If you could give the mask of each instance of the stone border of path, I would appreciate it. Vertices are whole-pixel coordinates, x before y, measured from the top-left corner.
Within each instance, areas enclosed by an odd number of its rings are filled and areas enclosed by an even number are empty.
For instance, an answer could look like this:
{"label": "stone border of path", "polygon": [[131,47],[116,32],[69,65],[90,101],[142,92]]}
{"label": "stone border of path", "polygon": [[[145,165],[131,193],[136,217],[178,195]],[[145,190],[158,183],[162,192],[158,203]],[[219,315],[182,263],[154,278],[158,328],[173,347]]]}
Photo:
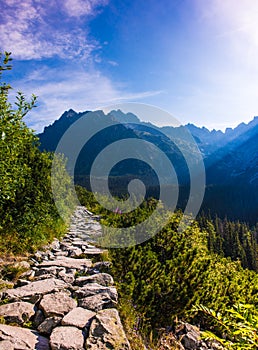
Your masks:
{"label": "stone border of path", "polygon": [[[94,236],[101,234],[101,227],[96,216],[91,213],[84,207],[77,207],[71,221],[70,229],[62,241],[55,240],[45,251],[39,251],[32,257],[30,270],[23,274],[12,289],[6,289],[1,296],[0,317],[5,320],[5,324],[0,324],[0,350],[68,350],[99,349],[130,350],[130,345],[127,339],[116,307],[118,298],[117,291],[113,284],[113,277],[108,273],[110,262],[100,260],[93,263],[105,250],[94,247]],[[80,258],[84,253],[88,258]]]}

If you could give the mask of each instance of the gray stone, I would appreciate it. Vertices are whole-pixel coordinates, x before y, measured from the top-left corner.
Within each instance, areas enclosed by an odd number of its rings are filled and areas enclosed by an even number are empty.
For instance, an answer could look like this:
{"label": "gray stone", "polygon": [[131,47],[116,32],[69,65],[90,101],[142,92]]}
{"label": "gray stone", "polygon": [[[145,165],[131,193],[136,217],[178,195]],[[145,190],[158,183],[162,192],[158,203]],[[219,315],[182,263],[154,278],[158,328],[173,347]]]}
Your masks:
{"label": "gray stone", "polygon": [[34,305],[26,302],[16,302],[12,303],[3,305],[0,306],[0,316],[4,317],[5,320],[9,323],[16,323],[20,325],[21,325],[25,322],[26,322],[33,316],[35,312],[34,309]]}
{"label": "gray stone", "polygon": [[97,248],[88,248],[84,249],[84,254],[91,255],[97,255],[102,254],[107,252],[108,251],[103,249]]}
{"label": "gray stone", "polygon": [[47,338],[43,337],[36,332],[28,329],[0,324],[0,341],[9,341],[12,345],[10,349],[14,348],[16,350],[50,350],[49,346],[49,342]]}
{"label": "gray stone", "polygon": [[55,257],[59,257],[63,256],[64,257],[68,256],[68,251],[58,251],[60,252],[56,252],[54,253]]}
{"label": "gray stone", "polygon": [[67,326],[63,326],[59,327],[55,327],[50,337],[50,341],[51,349],[54,350],[83,350],[84,348],[84,339],[82,331],[75,327]]}
{"label": "gray stone", "polygon": [[96,313],[86,309],[80,307],[76,307],[66,315],[64,317],[62,320],[61,324],[65,326],[74,326],[78,328],[82,329],[89,326],[93,318],[96,314]]}
{"label": "gray stone", "polygon": [[93,295],[101,293],[101,294],[105,293],[109,295],[111,299],[117,302],[118,297],[116,288],[114,287],[106,287],[101,285],[97,283],[88,283],[74,292],[74,297],[81,299],[86,297],[93,296]]}
{"label": "gray stone", "polygon": [[60,248],[60,243],[58,239],[56,238],[54,238],[54,239],[50,246],[51,248],[56,250]]}
{"label": "gray stone", "polygon": [[130,349],[130,345],[128,341],[124,332],[123,327],[120,320],[118,312],[116,309],[109,309],[105,310],[102,310],[98,312],[90,327],[89,335],[86,341],[86,349],[96,350],[99,349],[128,350]]}
{"label": "gray stone", "polygon": [[39,251],[35,253],[33,257],[38,261],[41,261],[42,257],[42,252]]}
{"label": "gray stone", "polygon": [[200,332],[199,328],[190,324],[186,323],[180,323],[176,328],[175,332],[178,339],[179,339],[186,350],[192,350],[199,349],[201,341]]}
{"label": "gray stone", "polygon": [[96,312],[103,309],[112,308],[116,307],[117,303],[117,302],[111,299],[109,295],[110,294],[104,293],[100,293],[102,294],[98,294],[81,299],[78,300],[78,306],[91,310]]}
{"label": "gray stone", "polygon": [[110,286],[114,284],[114,283],[113,279],[111,275],[106,273],[100,273],[93,275],[89,276],[85,276],[79,277],[76,279],[75,284],[81,287],[88,283],[97,283],[103,286]]}
{"label": "gray stone", "polygon": [[65,292],[60,292],[56,293],[44,295],[39,305],[39,309],[43,310],[44,314],[46,317],[57,316],[63,316],[77,306],[77,302],[73,299],[72,299],[70,295]]}
{"label": "gray stone", "polygon": [[54,316],[55,317],[50,317],[45,319],[37,328],[40,333],[50,335],[53,329],[61,323],[62,318]]}
{"label": "gray stone", "polygon": [[70,257],[80,257],[83,253],[81,249],[79,248],[74,248],[76,249],[72,249],[70,255]]}
{"label": "gray stone", "polygon": [[61,267],[70,268],[74,268],[79,270],[83,270],[91,267],[92,265],[92,261],[89,259],[77,259],[66,257],[61,257],[57,259],[52,261],[45,261],[40,264],[40,267],[56,266]]}
{"label": "gray stone", "polygon": [[73,284],[74,280],[75,280],[74,273],[68,273],[65,271],[61,271],[58,273],[58,277],[62,279],[65,282],[71,284]]}
{"label": "gray stone", "polygon": [[193,332],[189,332],[181,337],[181,342],[186,350],[192,350],[199,349],[200,336],[198,336],[198,334]]}
{"label": "gray stone", "polygon": [[67,252],[70,248],[71,250],[72,245],[71,247],[70,239],[69,242],[62,241],[60,244],[60,248],[64,251]]}
{"label": "gray stone", "polygon": [[56,276],[57,272],[57,268],[52,266],[50,267],[37,269],[37,271],[35,271],[35,276],[49,275]]}
{"label": "gray stone", "polygon": [[48,293],[50,293],[54,291],[61,290],[69,286],[63,281],[57,279],[51,278],[52,279],[47,279],[45,280],[32,282],[28,285],[24,286],[14,289],[10,289],[6,291],[5,290],[4,297],[9,300],[13,300],[15,301],[21,299],[26,301],[37,302],[39,298],[37,297]]}

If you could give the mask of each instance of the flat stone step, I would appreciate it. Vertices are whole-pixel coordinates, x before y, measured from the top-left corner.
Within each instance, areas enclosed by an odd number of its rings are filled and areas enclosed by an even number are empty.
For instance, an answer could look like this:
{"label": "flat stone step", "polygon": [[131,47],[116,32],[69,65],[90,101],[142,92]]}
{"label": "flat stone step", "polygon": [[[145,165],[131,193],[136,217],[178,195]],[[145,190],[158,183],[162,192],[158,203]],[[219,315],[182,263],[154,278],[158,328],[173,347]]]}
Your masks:
{"label": "flat stone step", "polygon": [[52,261],[45,261],[40,264],[39,267],[55,266],[59,267],[63,267],[67,268],[83,270],[83,269],[90,268],[92,265],[92,261],[89,259],[78,259],[66,257],[58,257],[58,258]]}

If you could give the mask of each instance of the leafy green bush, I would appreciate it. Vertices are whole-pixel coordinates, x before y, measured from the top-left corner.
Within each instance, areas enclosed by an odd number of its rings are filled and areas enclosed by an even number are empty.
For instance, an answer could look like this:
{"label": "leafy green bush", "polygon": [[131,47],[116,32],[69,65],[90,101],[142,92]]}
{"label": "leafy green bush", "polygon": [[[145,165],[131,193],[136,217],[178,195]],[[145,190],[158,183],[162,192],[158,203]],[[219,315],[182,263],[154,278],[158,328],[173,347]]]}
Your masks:
{"label": "leafy green bush", "polygon": [[[8,101],[11,87],[2,80],[2,74],[11,69],[10,60],[10,53],[6,53],[0,55],[0,178],[0,252],[9,253],[18,253],[35,250],[38,246],[46,243],[64,232],[65,226],[56,208],[54,199],[52,195],[51,184],[52,154],[46,153],[40,153],[38,146],[38,139],[31,129],[27,127],[23,120],[24,116],[36,105],[36,96],[32,96],[31,101],[27,102],[24,95],[20,92],[17,93],[15,107]],[[74,207],[72,199],[66,189],[70,185],[71,180],[65,169],[64,159],[60,156],[58,167],[60,175],[60,186],[57,196],[59,201],[65,191],[67,197],[64,203],[64,217],[69,217]]]}
{"label": "leafy green bush", "polygon": [[258,313],[254,306],[249,304],[243,304],[239,303],[226,310],[223,313],[217,312],[202,305],[195,306],[194,310],[199,312],[200,311],[206,315],[214,324],[215,329],[213,332],[209,331],[202,331],[202,337],[209,340],[215,340],[222,344],[226,349],[235,350],[241,350],[243,349],[250,350],[258,348]]}

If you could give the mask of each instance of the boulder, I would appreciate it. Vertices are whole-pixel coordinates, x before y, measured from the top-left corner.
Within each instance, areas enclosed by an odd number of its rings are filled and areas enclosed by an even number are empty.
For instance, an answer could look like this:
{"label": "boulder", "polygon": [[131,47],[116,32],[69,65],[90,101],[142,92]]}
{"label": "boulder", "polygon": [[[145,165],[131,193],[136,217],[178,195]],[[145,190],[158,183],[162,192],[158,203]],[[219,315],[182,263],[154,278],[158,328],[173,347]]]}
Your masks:
{"label": "boulder", "polygon": [[109,294],[105,293],[99,293],[101,294],[96,294],[92,296],[91,296],[81,299],[78,300],[78,306],[91,310],[96,312],[103,309],[112,308],[116,307],[117,303],[117,302],[111,299]]}
{"label": "boulder", "polygon": [[83,254],[82,250],[78,247],[74,248],[69,250],[71,251],[70,253],[70,257],[79,257]]}
{"label": "boulder", "polygon": [[83,350],[84,348],[84,339],[82,331],[75,327],[67,326],[65,326],[55,327],[50,337],[50,341],[51,349],[54,350]]}
{"label": "boulder", "polygon": [[13,289],[6,290],[4,294],[4,297],[11,301],[23,300],[25,301],[36,302],[39,300],[39,296],[55,291],[64,289],[65,288],[69,286],[63,281],[53,278],[32,282],[28,285],[27,285]]}
{"label": "boulder", "polygon": [[25,322],[27,321],[35,314],[34,305],[30,303],[24,302],[16,302],[12,303],[3,305],[0,306],[0,316],[1,316],[9,323],[15,323],[21,325]]}
{"label": "boulder", "polygon": [[56,276],[57,272],[57,267],[54,267],[50,266],[52,267],[40,268],[36,270],[38,271],[35,271],[35,275],[36,277],[38,276],[47,275],[51,275]]}
{"label": "boulder", "polygon": [[61,270],[58,274],[58,277],[62,279],[65,282],[70,284],[74,284],[73,283],[75,279],[74,275],[76,275],[72,272],[70,272],[68,273],[62,270],[62,272]]}
{"label": "boulder", "polygon": [[181,341],[181,342],[186,350],[192,350],[199,349],[200,337],[197,332],[190,332],[182,336]]}
{"label": "boulder", "polygon": [[117,302],[118,297],[116,288],[114,287],[106,287],[101,285],[97,283],[91,283],[87,284],[75,291],[74,292],[74,297],[81,299],[86,297],[101,293],[105,293],[109,295],[111,299]]}
{"label": "boulder", "polygon": [[50,317],[45,319],[37,328],[40,333],[50,335],[54,327],[58,326],[61,322],[62,319],[63,318],[54,316],[55,317]]}
{"label": "boulder", "polygon": [[0,345],[1,341],[5,341],[5,344],[11,343],[10,348],[8,349],[23,350],[50,350],[49,346],[49,342],[47,338],[43,337],[36,332],[25,328],[16,327],[7,325],[0,324]]}
{"label": "boulder", "polygon": [[89,276],[85,276],[79,277],[76,279],[75,284],[81,287],[89,283],[97,283],[103,286],[110,286],[114,284],[114,283],[113,279],[111,275],[106,273],[100,273],[93,275]]}
{"label": "boulder", "polygon": [[181,322],[176,328],[175,333],[178,339],[179,339],[186,350],[192,350],[199,349],[201,345],[201,341],[200,332],[199,328],[190,324]]}
{"label": "boulder", "polygon": [[62,320],[61,324],[65,326],[74,326],[78,328],[82,329],[86,327],[88,328],[93,318],[96,314],[96,313],[86,309],[80,307],[76,307],[66,315],[64,317]]}
{"label": "boulder", "polygon": [[68,293],[64,292],[59,292],[57,293],[47,294],[43,296],[43,297],[39,305],[39,307],[44,313],[45,317],[57,316],[61,316],[62,317],[77,306],[77,303]]}
{"label": "boulder", "polygon": [[89,335],[86,341],[86,349],[96,350],[99,349],[130,350],[130,345],[127,339],[122,326],[118,312],[116,309],[106,309],[98,312],[90,327]]}

